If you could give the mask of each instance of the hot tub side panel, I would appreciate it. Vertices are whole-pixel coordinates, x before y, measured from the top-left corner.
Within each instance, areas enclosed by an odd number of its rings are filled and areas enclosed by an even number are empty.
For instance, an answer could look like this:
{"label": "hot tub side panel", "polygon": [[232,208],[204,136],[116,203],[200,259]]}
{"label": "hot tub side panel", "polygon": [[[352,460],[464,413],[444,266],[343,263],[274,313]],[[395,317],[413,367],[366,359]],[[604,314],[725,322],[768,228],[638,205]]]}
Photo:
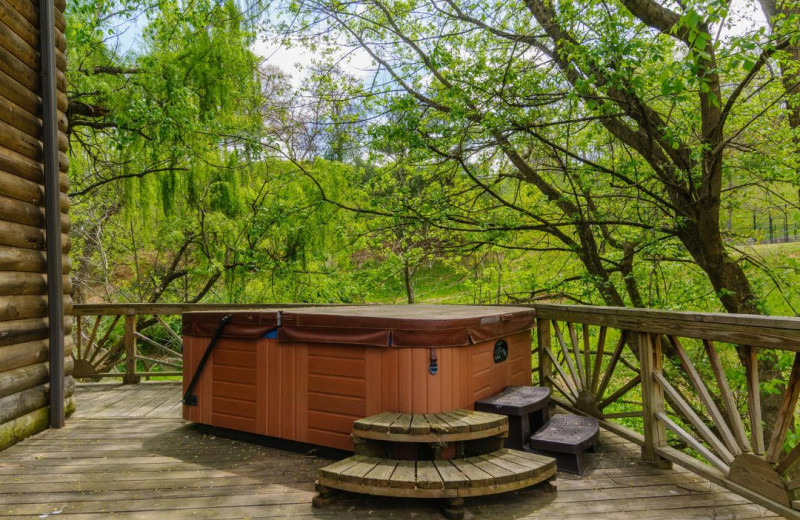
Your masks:
{"label": "hot tub side panel", "polygon": [[[472,409],[475,400],[490,396],[508,386],[530,384],[530,331],[523,331],[503,338],[508,342],[509,354],[506,361],[493,363],[495,339],[468,346],[436,348],[438,371],[436,375],[429,374],[431,348],[393,348],[297,342],[280,342],[268,338],[250,339],[220,338],[194,392],[198,395],[198,407],[183,407],[184,419],[204,424],[347,450],[353,449],[350,436],[353,421],[385,411],[433,413],[461,408]],[[185,362],[184,390],[211,338],[185,336],[184,350]]]}
{"label": "hot tub side panel", "polygon": [[473,407],[475,401],[485,398],[500,392],[507,386],[531,385],[531,336],[530,331],[523,331],[504,338],[508,345],[508,357],[504,362],[494,363],[494,349],[496,340],[485,341],[471,347],[471,357],[467,371],[472,376],[468,385],[469,393],[465,397],[469,403],[469,408]]}
{"label": "hot tub side panel", "polygon": [[303,442],[310,442],[307,437],[308,427],[308,351],[305,345],[282,344],[269,339],[263,352],[264,363],[259,370],[264,385],[262,401],[264,405],[259,407],[259,413],[262,414],[265,425],[265,435]]}
{"label": "hot tub side panel", "polygon": [[[220,338],[202,372],[194,393],[197,397],[197,406],[183,406],[183,418],[195,422],[234,430],[267,435],[267,387],[269,379],[260,375],[267,374],[268,358],[274,342],[269,339],[250,339]],[[184,393],[196,369],[211,338],[207,337],[184,336]]]}
{"label": "hot tub side panel", "polygon": [[[211,400],[205,397],[211,395],[211,373],[213,363],[209,360],[192,393],[198,396],[198,406],[192,406],[182,405],[183,418],[189,421],[204,424],[211,424]],[[183,394],[187,391],[190,382],[200,362],[205,347],[208,343],[209,338],[183,335]]]}
{"label": "hot tub side panel", "polygon": [[210,371],[211,387],[211,424],[225,428],[254,433],[264,433],[263,424],[259,424],[259,410],[264,406],[259,387],[263,382],[259,375],[264,340],[257,341],[225,338],[218,342],[212,354]]}
{"label": "hot tub side panel", "polygon": [[379,349],[360,346],[311,344],[299,344],[308,351],[307,436],[308,442],[351,451],[353,447],[350,436],[354,420],[378,413],[379,400],[372,397],[373,393],[379,393],[378,387],[374,385],[373,373],[380,370],[370,358],[369,353]]}
{"label": "hot tub side panel", "polygon": [[531,385],[533,381],[532,374],[532,335],[530,329],[511,336],[509,355],[508,359],[509,363],[508,368],[509,386],[526,386]]}
{"label": "hot tub side panel", "polygon": [[368,365],[379,366],[379,370],[367,370],[367,387],[375,390],[368,395],[367,405],[369,410],[405,412],[414,413],[435,413],[461,408],[472,409],[475,401],[502,391],[508,385],[531,385],[531,331],[523,331],[503,338],[508,342],[509,357],[501,363],[494,363],[493,353],[496,340],[490,340],[467,346],[435,348],[438,368],[436,375],[430,374],[431,348],[371,348],[366,351]]}

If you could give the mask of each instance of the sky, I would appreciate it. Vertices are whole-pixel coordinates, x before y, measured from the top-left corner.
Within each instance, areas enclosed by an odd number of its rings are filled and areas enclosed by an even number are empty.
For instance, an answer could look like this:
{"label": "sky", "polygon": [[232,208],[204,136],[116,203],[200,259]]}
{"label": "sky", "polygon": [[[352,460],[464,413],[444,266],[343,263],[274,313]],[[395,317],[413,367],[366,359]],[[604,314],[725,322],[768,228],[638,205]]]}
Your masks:
{"label": "sky", "polygon": [[[291,75],[292,85],[296,88],[301,85],[304,75],[302,70],[310,66],[315,60],[320,58],[321,53],[314,53],[297,46],[288,48],[280,44],[280,37],[261,37],[252,48],[253,52],[264,59],[265,63],[279,67],[286,73]],[[375,67],[371,58],[367,53],[360,49],[347,53],[351,50],[343,47],[338,54],[342,58],[339,64],[344,72],[358,79],[365,80],[374,71]]]}

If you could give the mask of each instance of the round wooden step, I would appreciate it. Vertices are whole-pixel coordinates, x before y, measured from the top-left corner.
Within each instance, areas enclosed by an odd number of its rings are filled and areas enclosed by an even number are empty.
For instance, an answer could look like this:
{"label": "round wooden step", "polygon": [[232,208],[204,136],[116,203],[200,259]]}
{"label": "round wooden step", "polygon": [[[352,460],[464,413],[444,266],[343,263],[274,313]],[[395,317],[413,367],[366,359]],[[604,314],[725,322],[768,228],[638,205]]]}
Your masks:
{"label": "round wooden step", "polygon": [[318,483],[328,488],[380,496],[426,498],[448,498],[482,496],[521,489],[552,478],[556,473],[556,462],[552,458],[513,450],[501,449],[481,456],[459,459],[428,461],[403,461],[355,455],[320,470]]}
{"label": "round wooden step", "polygon": [[386,412],[355,421],[352,436],[360,438],[391,442],[417,443],[450,442],[480,439],[508,435],[508,417],[497,414],[467,410],[455,410],[433,414],[419,414]]}

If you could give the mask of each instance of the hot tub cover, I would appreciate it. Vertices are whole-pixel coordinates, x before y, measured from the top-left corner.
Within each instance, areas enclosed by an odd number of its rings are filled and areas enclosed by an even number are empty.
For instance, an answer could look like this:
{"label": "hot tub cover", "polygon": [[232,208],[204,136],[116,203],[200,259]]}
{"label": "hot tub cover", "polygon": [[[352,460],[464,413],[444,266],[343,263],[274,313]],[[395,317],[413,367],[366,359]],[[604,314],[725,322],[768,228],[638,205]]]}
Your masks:
{"label": "hot tub cover", "polygon": [[531,329],[535,322],[535,312],[532,308],[504,306],[436,305],[417,304],[413,305],[385,305],[317,307],[287,310],[282,312],[281,326],[278,330],[278,341],[298,341],[322,343],[338,343],[387,347],[437,347],[469,345]]}
{"label": "hot tub cover", "polygon": [[275,309],[268,310],[264,309],[255,309],[251,310],[238,310],[229,312],[221,311],[200,311],[184,313],[182,317],[182,331],[184,336],[212,337],[223,317],[232,313],[232,319],[225,327],[221,337],[230,338],[246,339],[259,338],[264,336],[278,327],[280,323],[280,311]]}

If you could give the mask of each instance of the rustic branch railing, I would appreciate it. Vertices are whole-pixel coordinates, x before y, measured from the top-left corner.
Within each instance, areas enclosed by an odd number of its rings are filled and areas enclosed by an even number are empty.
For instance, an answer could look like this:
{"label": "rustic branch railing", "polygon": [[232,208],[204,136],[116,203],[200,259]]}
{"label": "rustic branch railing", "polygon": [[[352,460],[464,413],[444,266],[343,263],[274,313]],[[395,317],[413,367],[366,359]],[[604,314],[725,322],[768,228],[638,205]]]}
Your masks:
{"label": "rustic branch railing", "polygon": [[[800,436],[790,433],[795,423],[800,385],[800,319],[792,318],[561,305],[537,305],[538,381],[552,390],[555,402],[566,409],[597,417],[605,428],[641,445],[644,460],[665,466],[673,462],[788,518],[800,519],[800,464]],[[762,419],[762,384],[782,393],[779,409],[774,414],[774,424],[765,425]],[[774,381],[759,381],[759,355],[786,367]],[[765,444],[765,428],[772,430]]]}

